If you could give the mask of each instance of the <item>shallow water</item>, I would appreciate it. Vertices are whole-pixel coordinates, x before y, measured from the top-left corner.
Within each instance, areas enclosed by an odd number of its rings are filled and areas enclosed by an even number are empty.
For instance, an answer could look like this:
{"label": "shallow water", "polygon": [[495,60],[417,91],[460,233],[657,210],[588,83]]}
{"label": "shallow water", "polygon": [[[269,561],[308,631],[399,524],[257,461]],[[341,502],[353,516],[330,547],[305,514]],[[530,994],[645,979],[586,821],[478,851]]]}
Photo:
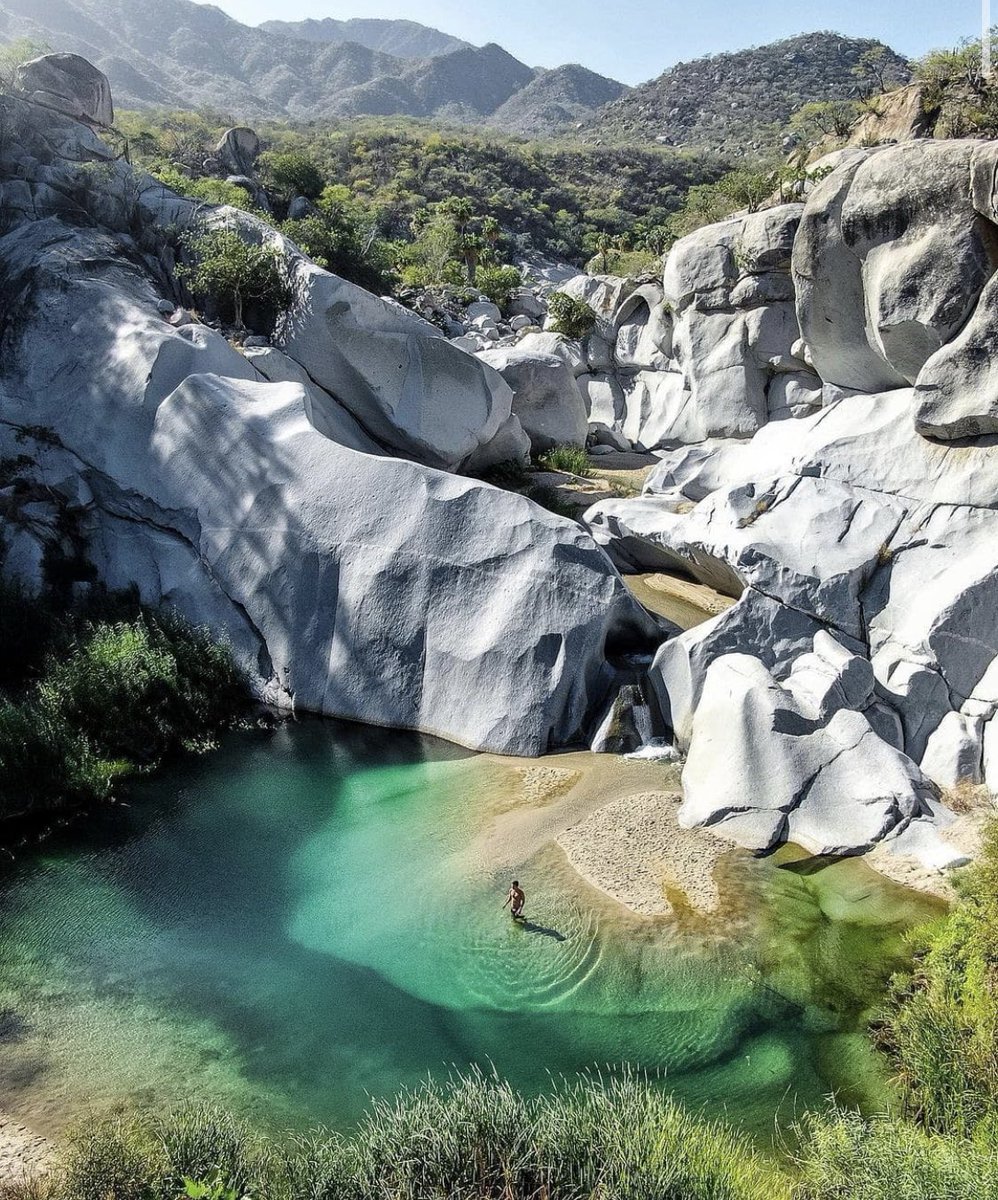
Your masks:
{"label": "shallow water", "polygon": [[735,853],[724,864],[725,915],[716,923],[637,920],[575,877],[555,846],[543,847],[515,868],[528,889],[527,922],[520,927],[499,910],[509,880],[467,852],[519,777],[514,769],[423,737],[311,720],[229,739],[219,752],[151,779],[82,846],[50,849],[12,871],[2,888],[0,1091],[4,1105],[42,1132],[56,1131],[85,1111],[123,1102],[161,1107],[191,1094],[224,1102],[267,1126],[351,1125],[373,1096],[471,1062],[490,1063],[526,1091],[543,1088],[549,1076],[627,1061],[660,1074],[679,1095],[765,1135],[832,1090],[868,1108],[885,1103],[883,1081],[859,1028],[863,1013],[903,954],[903,931],[935,910],[931,903],[882,880],[858,862],[795,864],[793,850],[761,863]]}

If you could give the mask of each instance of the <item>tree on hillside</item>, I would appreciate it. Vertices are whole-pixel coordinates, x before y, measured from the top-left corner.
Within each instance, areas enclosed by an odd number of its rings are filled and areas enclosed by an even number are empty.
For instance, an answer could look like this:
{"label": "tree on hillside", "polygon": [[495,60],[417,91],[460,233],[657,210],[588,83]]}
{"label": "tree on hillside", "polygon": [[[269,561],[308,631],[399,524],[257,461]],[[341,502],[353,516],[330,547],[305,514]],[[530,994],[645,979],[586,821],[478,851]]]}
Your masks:
{"label": "tree on hillside", "polygon": [[478,267],[486,247],[485,239],[481,235],[472,233],[465,233],[461,239],[461,251],[467,271],[468,284],[474,286]]}
{"label": "tree on hillside", "polygon": [[864,94],[883,93],[906,82],[906,74],[903,68],[899,66],[892,51],[886,45],[877,45],[865,50],[852,70],[852,75],[856,77]]}
{"label": "tree on hillside", "polygon": [[325,183],[321,170],[309,155],[295,151],[279,152],[268,151],[260,156],[259,165],[267,184],[286,201],[298,196],[314,201],[322,194]]}
{"label": "tree on hillside", "polygon": [[289,302],[289,292],[277,249],[269,244],[253,245],[246,242],[232,229],[210,229],[190,234],[183,243],[194,262],[177,267],[177,276],[186,282],[194,294],[209,298],[240,328],[244,328],[245,305],[254,302],[276,313]]}
{"label": "tree on hillside", "polygon": [[832,101],[814,102],[806,104],[790,118],[790,128],[808,142],[813,143],[821,140],[825,137],[843,138],[848,136],[858,115],[857,105],[851,101],[836,100]]}

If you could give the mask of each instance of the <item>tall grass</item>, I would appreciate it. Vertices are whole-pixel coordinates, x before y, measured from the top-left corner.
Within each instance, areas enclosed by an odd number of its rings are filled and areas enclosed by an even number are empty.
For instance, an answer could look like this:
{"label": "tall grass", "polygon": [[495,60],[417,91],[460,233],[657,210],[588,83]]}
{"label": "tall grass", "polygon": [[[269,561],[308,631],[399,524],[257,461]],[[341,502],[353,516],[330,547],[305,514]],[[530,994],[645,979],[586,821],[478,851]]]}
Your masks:
{"label": "tall grass", "polygon": [[869,1122],[854,1114],[839,1112],[825,1115],[811,1114],[799,1131],[802,1148],[797,1162],[802,1176],[796,1192],[800,1200],[993,1200],[998,1194],[998,1159],[994,1137],[986,1136],[971,1140],[930,1133],[904,1120],[884,1117]]}
{"label": "tall grass", "polygon": [[540,464],[546,468],[570,473],[583,478],[587,478],[592,474],[592,470],[589,458],[585,448],[572,445],[559,445],[544,453],[539,460]]}
{"label": "tall grass", "polygon": [[998,825],[992,825],[986,832],[980,860],[959,880],[960,900],[950,914],[923,933],[912,973],[894,980],[881,1033],[882,1044],[893,1057],[907,1115],[932,1130],[971,1138],[982,1121],[993,1121],[998,1108]]}
{"label": "tall grass", "polygon": [[427,1200],[438,1197],[477,1200],[789,1200],[789,1182],[781,1170],[759,1158],[739,1135],[691,1115],[636,1075],[604,1083],[591,1077],[557,1085],[541,1098],[525,1099],[499,1079],[474,1072],[443,1083],[428,1083],[391,1101],[377,1102],[353,1135],[314,1134],[292,1138],[282,1146],[260,1141],[239,1124],[209,1108],[188,1108],[165,1120],[97,1122],[76,1136],[54,1181],[55,1200],[166,1200],[179,1195],[187,1181],[210,1181],[219,1189],[280,1200]]}

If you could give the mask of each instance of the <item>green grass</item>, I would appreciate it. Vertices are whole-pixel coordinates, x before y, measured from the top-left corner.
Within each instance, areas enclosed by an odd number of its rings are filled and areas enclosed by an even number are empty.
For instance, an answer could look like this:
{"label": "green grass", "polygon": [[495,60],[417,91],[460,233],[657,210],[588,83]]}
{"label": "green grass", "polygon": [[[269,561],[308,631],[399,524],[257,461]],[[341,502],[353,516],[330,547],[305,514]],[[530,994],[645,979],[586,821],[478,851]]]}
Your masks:
{"label": "green grass", "polygon": [[248,697],[245,684],[226,647],[216,643],[206,631],[190,627],[171,614],[147,611],[128,598],[107,598],[91,610],[61,612],[43,601],[21,595],[14,587],[0,587],[0,636],[13,650],[0,677],[0,819],[31,816],[105,802],[111,797],[116,779],[132,771],[153,766],[173,750],[201,748],[245,710]]}
{"label": "green grass", "polygon": [[554,448],[540,456],[539,464],[548,469],[567,472],[583,478],[588,478],[593,474],[589,458],[585,448],[573,445],[561,445]]}
{"label": "green grass", "polygon": [[992,1200],[998,1193],[998,1146],[993,1136],[973,1141],[929,1133],[902,1119],[881,1118],[868,1122],[853,1114],[839,1112],[826,1115],[811,1115],[799,1130],[802,1148],[797,1162],[802,1176],[797,1191],[798,1200]]}
{"label": "green grass", "polygon": [[90,1123],[73,1138],[53,1179],[52,1200],[161,1200],[204,1191],[285,1200],[421,1200],[445,1196],[463,1200],[583,1200],[789,1200],[789,1181],[783,1172],[758,1156],[739,1135],[692,1115],[637,1075],[606,1082],[590,1077],[555,1084],[547,1095],[527,1100],[497,1078],[474,1072],[445,1083],[428,1083],[391,1101],[376,1102],[358,1129],[349,1137],[321,1132],[277,1142],[266,1141],[226,1115],[200,1105],[163,1119],[114,1118]]}
{"label": "green grass", "polygon": [[998,824],[987,830],[980,859],[959,881],[960,900],[951,913],[929,929],[922,931],[912,972],[893,981],[885,1017],[878,1035],[893,1059],[907,1115],[931,1130],[970,1137],[982,1122],[993,1122],[998,1111],[998,840]]}

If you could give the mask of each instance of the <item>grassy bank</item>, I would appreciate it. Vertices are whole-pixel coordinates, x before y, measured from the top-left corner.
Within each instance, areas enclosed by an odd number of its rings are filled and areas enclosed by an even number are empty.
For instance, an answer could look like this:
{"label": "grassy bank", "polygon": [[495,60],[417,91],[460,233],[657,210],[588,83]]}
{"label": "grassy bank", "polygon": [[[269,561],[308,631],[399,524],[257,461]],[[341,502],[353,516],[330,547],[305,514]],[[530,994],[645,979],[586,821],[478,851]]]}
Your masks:
{"label": "grassy bank", "polygon": [[171,752],[206,745],[223,729],[232,725],[247,708],[248,692],[226,648],[170,614],[147,611],[130,597],[104,597],[72,610],[26,596],[10,585],[0,585],[0,644],[5,648],[0,668],[0,822],[33,821],[108,801],[118,780],[136,771],[152,768]]}
{"label": "grassy bank", "polygon": [[868,1122],[845,1113],[813,1114],[804,1125],[801,1195],[819,1200],[991,1200],[998,1195],[998,825],[991,825],[978,862],[958,878],[959,901],[949,914],[916,935],[912,971],[894,980],[883,1017],[873,1032],[892,1062],[900,1093],[900,1113]]}
{"label": "grassy bank", "polygon": [[491,1200],[603,1198],[626,1197],[636,1200],[790,1200],[789,1182],[779,1169],[760,1159],[743,1139],[720,1126],[691,1117],[659,1091],[634,1076],[606,1083],[593,1079],[559,1083],[543,1098],[525,1099],[497,1080],[475,1073],[446,1084],[428,1084],[389,1103],[376,1104],[358,1130],[348,1138],[326,1133],[294,1137],[281,1146],[260,1138],[225,1114],[203,1107],[190,1108],[165,1119],[127,1120],[117,1118],[91,1125],[66,1148],[61,1165],[42,1192],[54,1200],[154,1200],[184,1196],[215,1200],[246,1196],[286,1200],[414,1200],[433,1197]]}

